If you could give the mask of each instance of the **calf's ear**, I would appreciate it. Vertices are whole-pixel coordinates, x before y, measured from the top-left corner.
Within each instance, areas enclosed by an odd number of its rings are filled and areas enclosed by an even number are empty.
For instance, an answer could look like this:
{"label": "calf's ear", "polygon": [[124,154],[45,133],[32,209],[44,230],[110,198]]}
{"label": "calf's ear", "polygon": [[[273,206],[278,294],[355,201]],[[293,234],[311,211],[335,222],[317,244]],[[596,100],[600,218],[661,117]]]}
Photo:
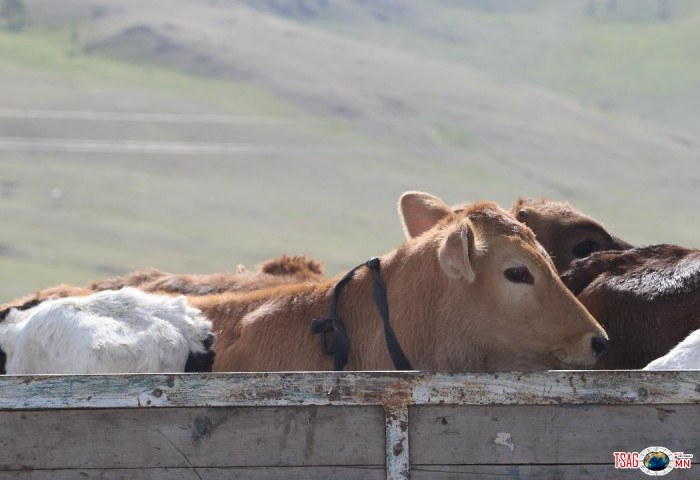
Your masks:
{"label": "calf's ear", "polygon": [[451,208],[435,196],[422,192],[406,192],[399,198],[399,214],[401,218],[404,231],[407,238],[414,238],[430,229],[444,217],[453,213]]}
{"label": "calf's ear", "polygon": [[[473,228],[468,220],[464,219],[456,228],[448,233],[441,244],[438,254],[438,259],[442,268],[449,277],[455,279],[463,278],[470,282],[475,281],[475,273],[471,265],[470,256],[470,243],[474,243],[474,233]],[[475,250],[473,244],[471,250]]]}

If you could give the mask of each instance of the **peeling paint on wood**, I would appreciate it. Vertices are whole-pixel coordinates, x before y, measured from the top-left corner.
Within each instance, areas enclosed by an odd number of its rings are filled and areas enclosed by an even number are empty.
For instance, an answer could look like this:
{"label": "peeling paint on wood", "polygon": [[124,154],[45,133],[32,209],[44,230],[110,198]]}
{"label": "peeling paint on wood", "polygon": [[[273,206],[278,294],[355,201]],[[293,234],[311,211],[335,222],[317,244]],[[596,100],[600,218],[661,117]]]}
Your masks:
{"label": "peeling paint on wood", "polygon": [[550,371],[546,372],[503,372],[496,374],[401,372],[304,372],[282,373],[95,375],[11,376],[0,377],[0,409],[167,407],[325,405],[381,405],[390,407],[433,404],[468,405],[500,404],[539,405],[574,404],[641,404],[700,403],[700,371]]}
{"label": "peeling paint on wood", "polygon": [[387,469],[386,476],[387,480],[403,479],[408,478],[409,466],[408,410],[407,406],[387,406],[385,410],[386,436],[386,463]]}
{"label": "peeling paint on wood", "polygon": [[512,453],[514,449],[514,444],[510,441],[511,437],[511,434],[507,432],[498,432],[494,441],[495,444],[504,446],[509,449]]}

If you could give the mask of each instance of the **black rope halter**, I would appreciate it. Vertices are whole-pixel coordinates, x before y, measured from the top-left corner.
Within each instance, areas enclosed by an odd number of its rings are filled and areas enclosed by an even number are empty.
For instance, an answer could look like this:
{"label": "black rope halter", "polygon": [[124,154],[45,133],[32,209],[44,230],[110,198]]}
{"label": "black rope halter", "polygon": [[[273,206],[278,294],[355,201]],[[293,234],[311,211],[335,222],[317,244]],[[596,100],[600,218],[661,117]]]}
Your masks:
{"label": "black rope halter", "polygon": [[[325,353],[329,355],[334,355],[334,370],[342,371],[348,363],[350,343],[342,320],[336,313],[338,298],[342,290],[351,279],[359,268],[366,266],[372,271],[374,280],[374,293],[375,303],[383,321],[386,342],[392,360],[397,370],[413,370],[410,364],[402,350],[389,322],[389,311],[386,292],[379,273],[380,261],[377,256],[353,268],[335,285],[329,313],[322,319],[314,319],[311,324],[311,334],[321,334],[321,345]],[[328,345],[327,333],[333,331],[333,346]]]}

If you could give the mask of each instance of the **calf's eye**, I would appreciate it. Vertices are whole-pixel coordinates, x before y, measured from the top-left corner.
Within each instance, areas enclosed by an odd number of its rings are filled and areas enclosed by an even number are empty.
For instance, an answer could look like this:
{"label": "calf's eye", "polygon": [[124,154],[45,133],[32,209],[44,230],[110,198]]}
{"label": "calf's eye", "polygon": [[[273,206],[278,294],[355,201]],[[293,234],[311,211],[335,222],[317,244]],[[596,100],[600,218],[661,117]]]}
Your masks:
{"label": "calf's eye", "polygon": [[529,271],[527,267],[521,266],[507,269],[504,272],[504,276],[510,281],[515,283],[534,284],[534,279],[532,275]]}
{"label": "calf's eye", "polygon": [[584,240],[575,245],[572,251],[573,255],[578,258],[583,258],[588,256],[592,253],[600,250],[601,248],[599,244],[591,240]]}

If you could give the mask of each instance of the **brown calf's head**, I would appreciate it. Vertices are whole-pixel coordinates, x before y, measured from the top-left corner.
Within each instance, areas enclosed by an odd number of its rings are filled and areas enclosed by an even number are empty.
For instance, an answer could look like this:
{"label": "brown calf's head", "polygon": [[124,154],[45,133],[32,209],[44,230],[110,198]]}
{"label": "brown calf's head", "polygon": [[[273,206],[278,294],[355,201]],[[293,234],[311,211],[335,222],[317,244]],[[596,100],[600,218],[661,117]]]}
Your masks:
{"label": "brown calf's head", "polygon": [[445,338],[436,338],[436,344],[441,345],[434,363],[440,368],[465,368],[485,370],[535,369],[593,365],[607,347],[607,338],[603,329],[561,282],[550,258],[527,226],[516,221],[496,204],[487,202],[475,203],[456,213],[437,198],[426,193],[408,192],[401,197],[399,208],[406,235],[412,238],[406,245],[409,249],[437,255],[435,273],[439,299],[434,305],[436,324],[432,329]]}
{"label": "brown calf's head", "polygon": [[518,220],[529,226],[535,234],[537,239],[552,256],[555,266],[559,272],[566,270],[571,262],[577,259],[584,258],[597,251],[612,250],[625,250],[633,247],[630,244],[610,234],[601,223],[584,214],[567,203],[544,200],[534,200],[520,197],[509,211]]}

